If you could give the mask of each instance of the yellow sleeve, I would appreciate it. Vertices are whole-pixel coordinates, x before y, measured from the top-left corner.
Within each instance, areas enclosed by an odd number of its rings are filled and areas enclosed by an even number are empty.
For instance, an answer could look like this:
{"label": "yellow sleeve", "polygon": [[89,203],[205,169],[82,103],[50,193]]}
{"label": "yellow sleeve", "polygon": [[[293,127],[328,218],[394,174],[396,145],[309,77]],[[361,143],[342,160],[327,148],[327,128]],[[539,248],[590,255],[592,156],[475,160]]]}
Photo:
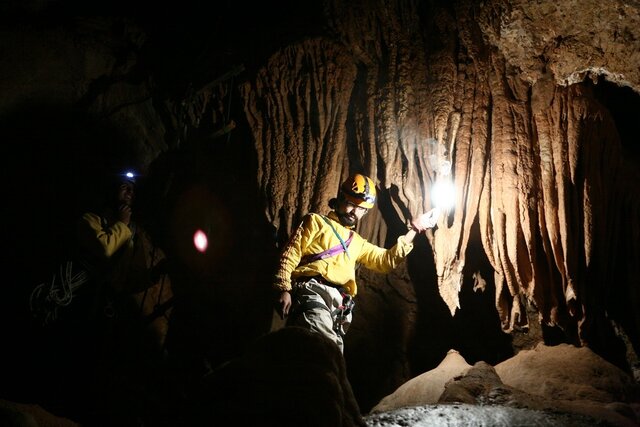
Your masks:
{"label": "yellow sleeve", "polygon": [[384,249],[370,243],[365,240],[358,261],[371,270],[382,273],[388,273],[397,267],[413,249],[413,244],[405,242],[404,236],[400,236],[394,246],[389,249]]}
{"label": "yellow sleeve", "polygon": [[79,222],[78,229],[79,244],[93,255],[100,258],[109,258],[114,254],[130,240],[132,233],[127,225],[119,221],[108,227],[103,227],[100,216],[92,213],[85,213]]}
{"label": "yellow sleeve", "polygon": [[284,248],[280,257],[278,269],[275,276],[274,288],[281,291],[288,291],[292,289],[291,280],[291,275],[299,263],[309,243],[318,230],[318,225],[312,214],[309,214],[304,217],[302,222],[297,228]]}

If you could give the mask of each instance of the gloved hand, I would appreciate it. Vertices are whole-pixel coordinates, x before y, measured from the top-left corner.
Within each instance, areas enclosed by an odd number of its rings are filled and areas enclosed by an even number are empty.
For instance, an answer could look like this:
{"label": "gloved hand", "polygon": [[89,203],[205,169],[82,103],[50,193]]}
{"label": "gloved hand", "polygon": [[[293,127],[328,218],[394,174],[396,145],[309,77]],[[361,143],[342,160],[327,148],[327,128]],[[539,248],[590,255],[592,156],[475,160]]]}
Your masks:
{"label": "gloved hand", "polygon": [[434,208],[426,213],[420,215],[416,218],[411,221],[411,228],[419,233],[426,231],[427,229],[435,227],[440,216],[440,211],[438,208]]}

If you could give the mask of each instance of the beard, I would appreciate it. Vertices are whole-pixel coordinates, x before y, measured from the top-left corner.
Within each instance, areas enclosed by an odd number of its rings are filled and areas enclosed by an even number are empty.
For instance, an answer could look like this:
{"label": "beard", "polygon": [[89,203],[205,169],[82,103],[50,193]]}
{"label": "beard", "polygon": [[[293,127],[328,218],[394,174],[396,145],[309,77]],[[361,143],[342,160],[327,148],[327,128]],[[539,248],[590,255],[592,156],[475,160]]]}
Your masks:
{"label": "beard", "polygon": [[336,211],[336,214],[341,224],[346,227],[354,227],[357,225],[358,221],[357,216],[356,218],[355,214],[351,214],[343,212]]}

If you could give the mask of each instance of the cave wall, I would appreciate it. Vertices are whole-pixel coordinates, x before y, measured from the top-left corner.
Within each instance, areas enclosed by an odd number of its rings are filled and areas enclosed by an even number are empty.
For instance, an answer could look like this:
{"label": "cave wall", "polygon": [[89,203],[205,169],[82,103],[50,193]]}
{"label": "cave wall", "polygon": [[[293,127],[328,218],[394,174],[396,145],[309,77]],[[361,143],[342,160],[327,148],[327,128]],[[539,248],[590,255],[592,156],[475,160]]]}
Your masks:
{"label": "cave wall", "polygon": [[[497,2],[457,2],[447,7],[433,2],[326,2],[326,7],[329,35],[295,44],[275,53],[262,71],[275,83],[266,86],[263,75],[243,88],[258,153],[263,153],[258,169],[268,217],[277,228],[287,230],[308,210],[320,208],[334,193],[330,190],[350,172],[359,171],[375,177],[380,188],[388,193],[390,211],[373,213],[359,229],[371,241],[384,245],[389,234],[401,234],[399,224],[432,207],[429,195],[444,162],[451,162],[456,192],[456,205],[427,237],[430,245],[419,256],[432,257],[436,276],[412,276],[416,289],[437,281],[439,294],[453,316],[462,309],[460,295],[470,275],[494,287],[495,308],[504,333],[529,332],[559,331],[565,341],[591,347],[628,367],[619,354],[621,341],[637,342],[640,319],[627,300],[637,301],[638,253],[637,237],[638,191],[629,183],[638,181],[638,170],[631,135],[620,136],[613,114],[598,100],[594,88],[605,83],[638,91],[638,8],[624,2],[591,3]],[[373,301],[384,320],[388,303],[409,314],[416,310],[415,290],[403,303],[379,297],[387,283],[359,276],[374,292],[362,295],[363,305]],[[467,257],[482,258],[468,251],[471,240],[478,239],[493,272],[467,269]],[[389,357],[386,367],[401,377],[408,370],[404,351]],[[314,175],[320,152],[334,152],[335,162],[323,162],[325,170],[334,172],[331,179]],[[334,121],[338,105],[323,102],[328,95],[333,99],[349,97],[348,116]],[[403,339],[389,331],[384,335],[400,348],[415,346],[411,332]],[[299,97],[290,89],[314,80],[314,91]],[[417,317],[392,322],[405,331],[411,331]],[[367,335],[385,329],[372,313]],[[330,126],[316,126],[316,116],[308,113],[317,102],[319,119]],[[291,67],[292,58],[315,58]],[[339,138],[324,139],[318,129]],[[344,66],[327,75],[325,67]]]}
{"label": "cave wall", "polygon": [[[27,212],[4,209],[5,221],[26,225],[28,240],[16,228],[8,235],[15,252],[4,261],[28,273],[10,280],[21,298],[29,291],[21,283],[33,283],[46,271],[30,268],[29,258],[44,259],[56,246],[46,238],[60,236],[56,228],[79,199],[64,184],[72,181],[90,192],[85,176],[133,163],[154,180],[147,215],[158,242],[189,271],[182,277],[195,314],[184,328],[202,328],[210,341],[201,348],[218,363],[269,327],[268,273],[275,253],[305,212],[324,209],[344,176],[355,171],[371,175],[379,186],[380,201],[358,228],[373,243],[389,246],[411,217],[432,207],[430,190],[449,161],[457,190],[455,207],[417,245],[407,263],[387,278],[360,271],[361,295],[346,354],[355,393],[365,409],[413,375],[436,366],[449,348],[462,348],[468,361],[498,362],[509,355],[509,336],[553,330],[559,340],[588,345],[622,364],[614,332],[637,346],[640,328],[639,298],[640,256],[638,156],[633,130],[622,132],[622,122],[601,93],[625,88],[635,109],[640,89],[639,7],[631,2],[422,1],[326,0],[305,11],[293,4],[262,8],[247,16],[227,4],[212,26],[206,16],[164,14],[161,20],[101,16],[46,19],[44,12],[3,22],[0,112],[5,139],[3,158],[15,160],[4,169],[7,178],[21,173],[23,166],[32,171],[22,190],[6,189]],[[206,257],[194,258],[181,240],[190,227],[205,222],[219,224],[219,247]],[[39,220],[46,206],[57,206],[46,221]],[[370,365],[360,363],[367,354],[379,355]],[[381,379],[371,377],[371,368],[386,375]]]}
{"label": "cave wall", "polygon": [[[393,204],[402,220],[430,208],[429,190],[439,173],[437,162],[452,161],[457,192],[456,206],[429,237],[433,249],[440,293],[453,314],[461,307],[458,299],[472,226],[478,221],[484,249],[495,271],[496,306],[506,333],[535,320],[567,329],[588,323],[590,307],[606,294],[606,277],[614,268],[606,259],[618,250],[617,224],[635,223],[637,193],[623,184],[631,179],[619,165],[625,161],[614,119],[592,94],[589,81],[600,76],[619,85],[638,87],[636,27],[638,10],[623,3],[573,5],[568,1],[558,5],[521,2],[457,3],[447,9],[422,2],[367,2],[355,5],[335,1],[327,5],[330,26],[343,49],[325,48],[319,56],[314,47],[323,40],[306,41],[275,54],[263,71],[279,82],[270,86],[261,81],[251,88],[248,110],[253,118],[260,99],[261,119],[253,125],[258,153],[265,153],[259,168],[268,214],[275,226],[290,228],[292,221],[319,203],[308,203],[319,191],[331,197],[326,183],[307,173],[304,160],[321,159],[313,150],[332,151],[339,166],[328,161],[326,168],[337,173],[329,188],[354,169],[376,177],[380,187],[394,193]],[[330,133],[340,136],[329,140],[303,133],[319,128],[311,121],[286,112],[310,96],[294,96],[285,88],[310,80],[318,81],[310,101],[321,103],[323,94],[351,92],[350,116],[331,123]],[[314,66],[293,68],[291,76],[278,73],[284,65],[291,63],[292,50],[298,57],[315,56]],[[537,307],[541,319],[527,319],[523,304],[530,302]],[[307,150],[296,168],[282,168],[300,155],[287,149]],[[338,64],[330,82],[322,66]],[[320,120],[332,120],[334,112],[319,108]],[[282,156],[274,155],[272,144],[281,146]],[[350,154],[348,168],[343,166],[343,152]],[[286,211],[284,224],[273,212]],[[361,231],[380,243],[371,229]],[[581,329],[577,331],[584,343],[588,331]],[[290,186],[291,182],[304,182],[304,188]],[[285,114],[272,114],[277,104]],[[279,126],[279,133],[264,129]],[[291,191],[295,187],[303,203]]]}

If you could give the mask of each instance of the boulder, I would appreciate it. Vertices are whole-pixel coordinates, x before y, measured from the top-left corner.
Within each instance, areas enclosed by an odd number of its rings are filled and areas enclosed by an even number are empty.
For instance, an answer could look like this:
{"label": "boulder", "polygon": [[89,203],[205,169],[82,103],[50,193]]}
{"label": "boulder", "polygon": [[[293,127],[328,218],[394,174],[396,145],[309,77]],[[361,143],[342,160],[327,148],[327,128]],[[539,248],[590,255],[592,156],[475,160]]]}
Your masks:
{"label": "boulder", "polygon": [[401,407],[431,404],[437,403],[448,381],[457,376],[461,375],[471,367],[461,355],[454,349],[448,351],[447,355],[437,367],[418,376],[406,382],[391,394],[383,398],[371,411],[371,413],[390,411]]}

